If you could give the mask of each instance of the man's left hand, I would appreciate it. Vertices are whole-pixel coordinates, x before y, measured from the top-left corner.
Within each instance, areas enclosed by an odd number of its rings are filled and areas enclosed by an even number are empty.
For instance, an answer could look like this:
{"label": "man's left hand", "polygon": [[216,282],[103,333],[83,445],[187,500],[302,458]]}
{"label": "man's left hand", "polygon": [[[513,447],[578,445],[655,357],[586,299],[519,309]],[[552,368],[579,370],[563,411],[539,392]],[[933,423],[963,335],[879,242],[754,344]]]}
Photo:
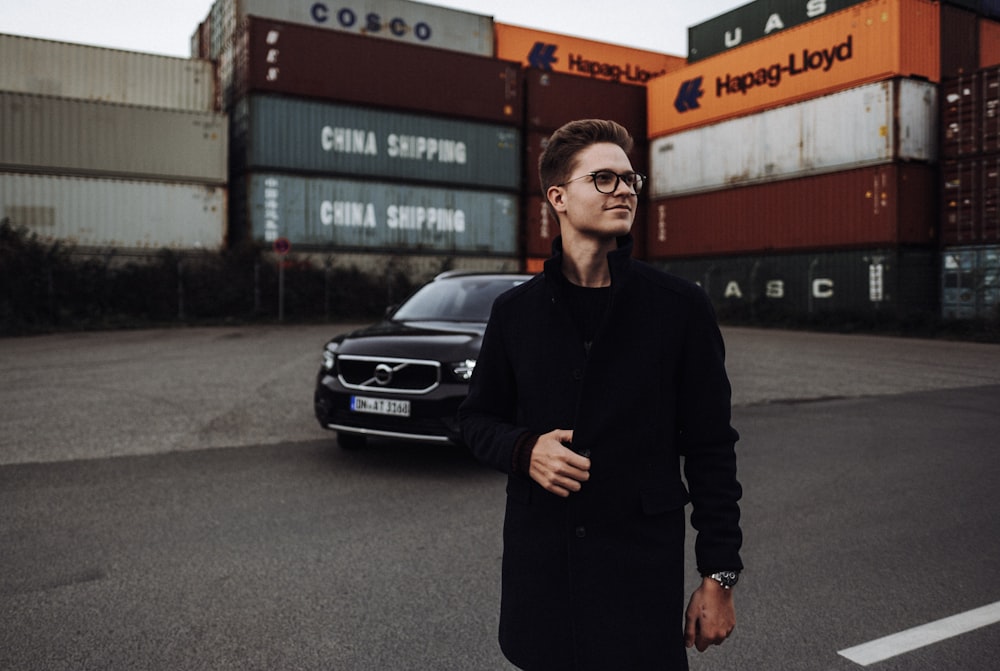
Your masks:
{"label": "man's left hand", "polygon": [[685,631],[685,644],[687,648],[695,647],[699,652],[703,652],[711,645],[719,645],[727,639],[734,629],[736,621],[732,589],[725,589],[715,580],[705,577],[700,587],[693,593],[687,608]]}

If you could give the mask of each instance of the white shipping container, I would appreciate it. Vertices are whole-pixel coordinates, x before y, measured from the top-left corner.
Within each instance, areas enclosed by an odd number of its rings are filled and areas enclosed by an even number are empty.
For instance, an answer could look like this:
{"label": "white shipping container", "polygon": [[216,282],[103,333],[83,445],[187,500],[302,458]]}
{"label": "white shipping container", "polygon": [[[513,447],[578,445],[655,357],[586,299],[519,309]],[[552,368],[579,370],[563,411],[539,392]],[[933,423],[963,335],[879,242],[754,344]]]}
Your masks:
{"label": "white shipping container", "polygon": [[227,216],[227,190],[219,186],[87,178],[51,175],[0,173],[0,219],[9,219],[12,225],[26,227],[46,243],[59,242],[85,248],[155,251],[164,248],[179,250],[217,250],[224,246]]}
{"label": "white shipping container", "polygon": [[192,112],[113,104],[44,96],[0,92],[0,169],[16,172],[37,171],[58,174],[87,174],[100,176],[139,177],[161,180],[223,184],[227,182],[228,160],[228,117],[210,112]]}
{"label": "white shipping container", "polygon": [[216,0],[207,18],[211,21],[210,55],[214,60],[233,43],[242,22],[249,16],[307,25],[314,27],[388,39],[395,39],[416,44],[490,57],[494,56],[493,17],[407,0],[356,0],[338,3],[318,2],[314,0]]}
{"label": "white shipping container", "polygon": [[112,49],[4,34],[0,35],[0,90],[169,109],[208,112],[216,108],[214,67],[211,61],[190,59]]}
{"label": "white shipping container", "polygon": [[930,82],[908,79],[893,79],[861,86],[810,100],[657,138],[650,143],[651,198],[659,198],[852,169],[896,161],[935,162],[938,154],[938,119],[937,86]]}

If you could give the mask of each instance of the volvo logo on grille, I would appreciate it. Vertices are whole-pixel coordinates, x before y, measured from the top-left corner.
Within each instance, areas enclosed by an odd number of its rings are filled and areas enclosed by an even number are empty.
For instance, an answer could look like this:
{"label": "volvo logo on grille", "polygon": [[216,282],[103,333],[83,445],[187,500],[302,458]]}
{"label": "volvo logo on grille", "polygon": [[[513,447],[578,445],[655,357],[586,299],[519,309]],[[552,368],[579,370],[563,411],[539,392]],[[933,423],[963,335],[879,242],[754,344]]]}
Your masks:
{"label": "volvo logo on grille", "polygon": [[374,378],[377,384],[381,386],[386,386],[392,381],[393,373],[393,368],[387,364],[381,363],[376,366],[374,373]]}

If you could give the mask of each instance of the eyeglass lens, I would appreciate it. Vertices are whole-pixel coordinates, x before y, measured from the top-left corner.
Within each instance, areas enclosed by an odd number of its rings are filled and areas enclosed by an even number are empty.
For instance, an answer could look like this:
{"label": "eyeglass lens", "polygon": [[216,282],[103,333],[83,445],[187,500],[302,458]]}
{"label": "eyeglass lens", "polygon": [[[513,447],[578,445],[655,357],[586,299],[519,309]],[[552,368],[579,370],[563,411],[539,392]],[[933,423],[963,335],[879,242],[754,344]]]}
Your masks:
{"label": "eyeglass lens", "polygon": [[608,194],[613,193],[617,188],[619,184],[619,180],[624,181],[626,185],[639,194],[643,186],[643,177],[638,173],[632,172],[619,175],[611,171],[597,171],[593,177],[595,186],[599,192]]}

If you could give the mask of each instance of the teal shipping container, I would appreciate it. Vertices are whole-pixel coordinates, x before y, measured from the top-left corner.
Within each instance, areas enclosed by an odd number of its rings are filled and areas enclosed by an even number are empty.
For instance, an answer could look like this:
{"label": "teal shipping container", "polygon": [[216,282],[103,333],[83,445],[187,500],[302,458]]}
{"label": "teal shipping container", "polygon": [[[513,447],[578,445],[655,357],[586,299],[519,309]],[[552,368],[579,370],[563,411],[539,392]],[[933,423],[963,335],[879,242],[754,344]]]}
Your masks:
{"label": "teal shipping container", "polygon": [[518,197],[507,193],[417,186],[382,182],[295,176],[270,173],[253,173],[234,181],[233,199],[246,199],[236,204],[230,233],[238,240],[249,234],[255,240],[271,242],[284,237],[294,249],[306,250],[325,249],[434,253],[474,253],[478,255],[511,255],[516,252]]}
{"label": "teal shipping container", "polygon": [[234,171],[288,171],[359,177],[363,176],[510,190],[517,191],[520,185],[521,136],[517,128],[500,125],[448,119],[318,101],[255,94],[239,101],[232,112],[231,151]]}

